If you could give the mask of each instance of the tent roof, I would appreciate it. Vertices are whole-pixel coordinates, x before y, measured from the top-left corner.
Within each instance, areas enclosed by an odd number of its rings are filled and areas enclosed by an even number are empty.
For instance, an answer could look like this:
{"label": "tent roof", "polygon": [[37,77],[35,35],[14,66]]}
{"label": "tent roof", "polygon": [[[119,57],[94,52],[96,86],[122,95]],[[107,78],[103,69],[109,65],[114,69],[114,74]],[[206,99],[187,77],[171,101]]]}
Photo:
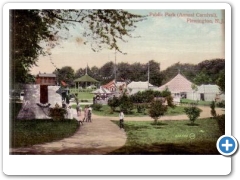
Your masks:
{"label": "tent roof", "polygon": [[147,82],[149,81],[143,81],[145,82],[140,81],[134,82],[136,81],[133,81],[127,85],[128,88],[135,89],[148,89],[148,85],[150,87],[154,85],[151,84]]}
{"label": "tent roof", "polygon": [[100,87],[100,88],[92,92],[94,94],[111,94],[113,93],[108,90],[102,87]]}
{"label": "tent roof", "polygon": [[81,77],[74,80],[74,82],[98,82],[98,81],[91,77],[87,74],[85,74],[85,75]]}
{"label": "tent roof", "polygon": [[214,93],[218,94],[222,92],[219,90],[219,86],[215,85],[209,85],[211,84],[206,85],[202,84],[204,85],[198,86],[198,90],[196,91],[199,93]]}
{"label": "tent roof", "polygon": [[187,92],[191,92],[192,91],[192,87],[191,87],[193,83],[188,80],[183,76],[180,73],[171,80],[167,83],[159,87],[159,90],[162,91],[166,89],[166,88],[173,93]]}

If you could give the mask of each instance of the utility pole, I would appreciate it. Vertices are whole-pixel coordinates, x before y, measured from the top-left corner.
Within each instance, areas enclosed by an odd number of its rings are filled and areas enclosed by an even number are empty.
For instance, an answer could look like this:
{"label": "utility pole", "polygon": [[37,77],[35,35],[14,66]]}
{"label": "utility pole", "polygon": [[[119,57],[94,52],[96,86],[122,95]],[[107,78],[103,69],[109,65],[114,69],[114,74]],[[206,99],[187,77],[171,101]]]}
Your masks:
{"label": "utility pole", "polygon": [[149,85],[150,75],[149,62],[148,60],[148,88],[149,90]]}
{"label": "utility pole", "polygon": [[115,63],[114,70],[115,80],[116,83],[117,79],[117,73],[116,60],[116,53],[117,53],[115,48]]}

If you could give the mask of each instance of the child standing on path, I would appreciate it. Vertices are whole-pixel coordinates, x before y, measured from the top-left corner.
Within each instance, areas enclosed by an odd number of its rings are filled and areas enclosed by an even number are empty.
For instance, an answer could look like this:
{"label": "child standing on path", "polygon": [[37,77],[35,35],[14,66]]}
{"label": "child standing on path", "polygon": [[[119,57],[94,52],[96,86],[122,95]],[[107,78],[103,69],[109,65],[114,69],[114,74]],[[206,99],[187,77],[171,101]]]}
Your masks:
{"label": "child standing on path", "polygon": [[123,128],[124,128],[124,115],[123,111],[120,111],[119,115],[120,125],[120,129]]}

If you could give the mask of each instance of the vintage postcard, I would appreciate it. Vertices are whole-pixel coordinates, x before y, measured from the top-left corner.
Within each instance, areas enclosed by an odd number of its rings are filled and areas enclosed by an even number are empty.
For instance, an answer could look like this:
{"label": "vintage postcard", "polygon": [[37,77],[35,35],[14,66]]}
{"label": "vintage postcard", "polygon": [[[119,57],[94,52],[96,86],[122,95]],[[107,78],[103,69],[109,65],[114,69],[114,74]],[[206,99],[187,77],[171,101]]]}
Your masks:
{"label": "vintage postcard", "polygon": [[[8,141],[4,152],[7,158],[11,159],[14,163],[21,159],[29,162],[29,158],[39,160],[49,158],[57,165],[61,160],[71,163],[72,170],[53,171],[52,174],[77,174],[86,175],[91,174],[89,169],[79,173],[74,166],[76,160],[88,164],[94,162],[93,168],[98,167],[100,162],[106,161],[108,168],[112,162],[118,161],[127,163],[123,174],[148,175],[171,174],[172,168],[168,165],[162,167],[165,171],[159,172],[156,167],[146,171],[141,171],[140,162],[149,163],[153,161],[168,161],[173,158],[178,161],[173,167],[180,166],[181,161],[192,163],[194,167],[198,166],[193,160],[200,162],[207,160],[206,167],[201,167],[202,174],[228,174],[231,170],[231,158],[224,157],[234,154],[237,148],[237,142],[234,138],[226,136],[231,134],[231,122],[224,120],[231,117],[231,38],[231,7],[227,4],[164,4],[157,3],[117,4],[105,3],[93,4],[89,3],[69,4],[49,4],[51,8],[47,8],[44,3],[34,4],[19,4],[15,3],[4,5],[4,17],[7,18],[5,32],[8,38],[9,50],[5,52],[4,58],[10,59],[6,65],[9,85],[7,101],[9,104],[7,130]],[[117,171],[96,170],[94,174],[117,175]],[[225,163],[223,171],[221,167],[210,172],[209,168],[220,162]],[[176,169],[172,174],[190,174],[185,170]],[[21,172],[7,169],[8,174],[23,174],[27,171]],[[201,171],[191,167],[191,174],[197,174]],[[126,167],[137,166],[132,172],[128,172]],[[28,174],[36,174],[38,170],[33,170]]]}

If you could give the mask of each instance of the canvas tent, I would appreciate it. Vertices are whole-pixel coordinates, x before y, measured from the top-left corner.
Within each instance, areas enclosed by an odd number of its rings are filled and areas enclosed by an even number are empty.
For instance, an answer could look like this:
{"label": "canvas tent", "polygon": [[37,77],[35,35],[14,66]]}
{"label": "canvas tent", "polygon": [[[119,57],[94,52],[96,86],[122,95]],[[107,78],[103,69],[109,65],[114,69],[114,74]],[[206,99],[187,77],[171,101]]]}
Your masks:
{"label": "canvas tent", "polygon": [[204,84],[202,85],[197,87],[197,89],[194,93],[194,91],[190,92],[187,93],[187,99],[195,100],[210,101],[220,101],[225,100],[225,95],[221,93],[220,89],[219,91],[219,86],[215,85],[209,85],[211,84],[205,85]]}
{"label": "canvas tent", "polygon": [[153,90],[157,88],[157,87],[151,84],[147,81],[133,81],[127,85],[127,87],[130,91],[130,93],[131,95],[136,93],[140,91],[144,91],[149,89],[153,89]]}
{"label": "canvas tent", "polygon": [[167,83],[163,85],[160,87],[159,88],[160,91],[162,91],[166,89],[166,88],[172,93],[173,97],[181,97],[186,96],[187,92],[192,92],[192,85],[193,83],[187,79],[182,75],[180,73],[171,80]]}

